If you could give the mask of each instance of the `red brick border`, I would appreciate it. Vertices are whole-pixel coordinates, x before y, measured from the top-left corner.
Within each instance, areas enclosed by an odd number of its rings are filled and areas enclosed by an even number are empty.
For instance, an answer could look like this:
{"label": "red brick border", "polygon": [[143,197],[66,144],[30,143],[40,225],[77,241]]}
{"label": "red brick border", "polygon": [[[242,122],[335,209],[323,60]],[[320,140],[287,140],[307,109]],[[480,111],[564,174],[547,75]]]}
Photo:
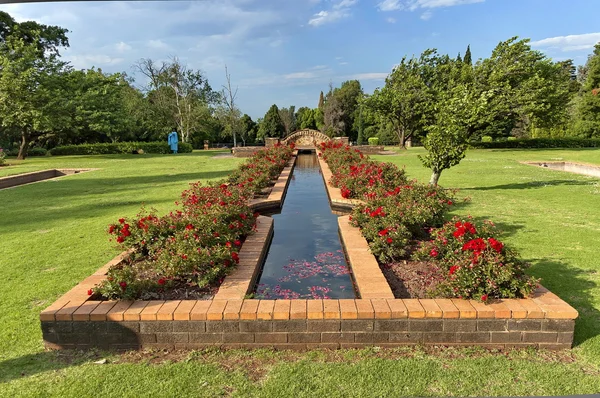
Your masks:
{"label": "red brick border", "polygon": [[[230,277],[231,284],[224,291],[228,293],[213,300],[131,301],[88,301],[87,289],[99,282],[110,265],[120,262],[128,253],[123,253],[63,296],[40,314],[44,343],[48,349],[75,348],[135,349],[144,348],[195,349],[209,346],[254,348],[265,347],[301,349],[379,346],[386,347],[421,344],[428,345],[477,345],[497,348],[534,347],[552,349],[570,348],[573,340],[574,320],[578,315],[577,311],[545,288],[539,288],[531,299],[503,300],[487,305],[471,300],[445,299],[394,299],[387,283],[383,286],[373,268],[373,257],[364,238],[349,223],[347,217],[339,218],[340,232],[362,298],[337,300],[261,300],[242,299],[261,265],[260,259],[272,230],[272,219],[260,218],[256,240],[249,236],[247,256],[240,255],[241,267]],[[267,201],[283,200],[291,167],[284,182],[280,179]],[[328,192],[336,192],[329,185]]]}

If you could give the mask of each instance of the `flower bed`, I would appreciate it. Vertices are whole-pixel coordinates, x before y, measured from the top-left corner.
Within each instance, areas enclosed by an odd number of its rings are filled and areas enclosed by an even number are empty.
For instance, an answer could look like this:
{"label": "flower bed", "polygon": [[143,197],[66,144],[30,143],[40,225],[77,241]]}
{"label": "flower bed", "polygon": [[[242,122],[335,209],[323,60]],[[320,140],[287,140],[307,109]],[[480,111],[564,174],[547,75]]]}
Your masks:
{"label": "flower bed", "polygon": [[256,227],[257,213],[251,208],[250,199],[267,188],[270,184],[284,169],[292,155],[293,147],[276,146],[256,153],[250,160],[240,165],[225,182],[219,182],[206,185],[195,183],[182,193],[178,209],[160,217],[153,211],[142,210],[134,219],[122,218],[110,225],[108,231],[123,248],[132,253],[127,259],[109,269],[105,279],[87,293],[95,298],[114,299],[153,299],[200,298],[213,295],[225,276],[231,272],[239,261],[239,252],[243,241]]}
{"label": "flower bed", "polygon": [[[245,240],[239,255],[240,263],[237,269],[225,279],[214,300],[120,300],[94,301],[85,291],[103,279],[107,269],[121,262],[127,253],[118,257],[59,299],[39,315],[46,348],[54,349],[73,348],[138,349],[142,348],[197,349],[208,347],[243,348],[270,347],[280,349],[341,348],[377,346],[390,347],[419,344],[430,345],[476,345],[495,348],[532,347],[551,349],[569,349],[573,340],[574,320],[578,313],[554,294],[539,286],[528,299],[503,299],[488,303],[465,299],[398,299],[394,297],[366,241],[357,228],[351,225],[348,216],[339,217],[339,230],[361,298],[353,300],[265,300],[243,299],[261,265],[261,256],[265,252],[272,229],[272,219],[260,216],[257,232]],[[249,204],[254,208],[282,201],[290,174],[290,167],[282,172],[268,199],[252,199]],[[326,184],[330,199],[344,205],[360,203],[358,199],[343,199],[338,189]],[[324,162],[320,162],[325,180],[332,173]],[[466,235],[470,227],[464,225]]]}
{"label": "flower bed", "polygon": [[470,221],[455,219],[451,223],[443,224],[447,212],[454,201],[453,194],[440,188],[407,180],[403,171],[393,165],[370,160],[359,151],[348,146],[335,143],[321,144],[321,156],[332,171],[331,185],[340,189],[343,198],[361,200],[354,207],[350,220],[353,226],[359,227],[362,234],[369,244],[370,251],[379,261],[383,268],[394,262],[410,260],[421,261],[423,268],[420,295],[414,298],[465,298],[486,301],[492,298],[522,298],[531,295],[538,281],[524,273],[526,264],[518,259],[517,254],[497,240],[491,222],[477,227]]}

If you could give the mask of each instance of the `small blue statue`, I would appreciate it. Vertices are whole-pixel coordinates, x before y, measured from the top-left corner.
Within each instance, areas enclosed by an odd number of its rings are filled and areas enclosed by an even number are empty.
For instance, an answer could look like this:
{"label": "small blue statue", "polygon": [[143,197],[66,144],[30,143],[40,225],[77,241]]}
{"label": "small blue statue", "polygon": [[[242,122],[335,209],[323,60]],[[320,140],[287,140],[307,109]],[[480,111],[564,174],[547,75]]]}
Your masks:
{"label": "small blue statue", "polygon": [[175,155],[178,151],[178,134],[175,130],[168,135],[168,143],[170,146],[170,148],[173,152]]}

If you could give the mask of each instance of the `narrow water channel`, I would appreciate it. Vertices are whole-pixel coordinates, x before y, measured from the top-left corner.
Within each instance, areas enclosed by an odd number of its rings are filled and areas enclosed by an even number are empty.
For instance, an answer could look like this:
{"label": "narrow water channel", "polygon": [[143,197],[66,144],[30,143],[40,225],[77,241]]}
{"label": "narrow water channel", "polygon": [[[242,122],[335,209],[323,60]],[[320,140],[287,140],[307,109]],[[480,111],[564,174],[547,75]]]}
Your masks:
{"label": "narrow water channel", "polygon": [[332,213],[315,153],[299,153],[282,209],[280,214],[273,215],[274,223],[274,234],[260,278],[255,289],[255,297],[263,299],[296,299],[303,298],[310,299],[329,298],[334,299],[355,298],[355,291],[339,238],[337,216]]}

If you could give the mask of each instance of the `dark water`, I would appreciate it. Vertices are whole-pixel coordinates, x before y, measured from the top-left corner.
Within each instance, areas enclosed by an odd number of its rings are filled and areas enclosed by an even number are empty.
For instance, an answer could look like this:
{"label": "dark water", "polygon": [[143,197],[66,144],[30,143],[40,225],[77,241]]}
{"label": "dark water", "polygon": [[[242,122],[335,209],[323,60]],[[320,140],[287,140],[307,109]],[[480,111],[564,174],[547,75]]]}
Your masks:
{"label": "dark water", "polygon": [[267,299],[328,298],[335,299],[356,297],[338,234],[337,216],[332,214],[324,184],[315,154],[299,154],[295,166],[282,209],[281,214],[274,215],[274,236],[266,258],[262,273],[255,290],[255,297]]}

